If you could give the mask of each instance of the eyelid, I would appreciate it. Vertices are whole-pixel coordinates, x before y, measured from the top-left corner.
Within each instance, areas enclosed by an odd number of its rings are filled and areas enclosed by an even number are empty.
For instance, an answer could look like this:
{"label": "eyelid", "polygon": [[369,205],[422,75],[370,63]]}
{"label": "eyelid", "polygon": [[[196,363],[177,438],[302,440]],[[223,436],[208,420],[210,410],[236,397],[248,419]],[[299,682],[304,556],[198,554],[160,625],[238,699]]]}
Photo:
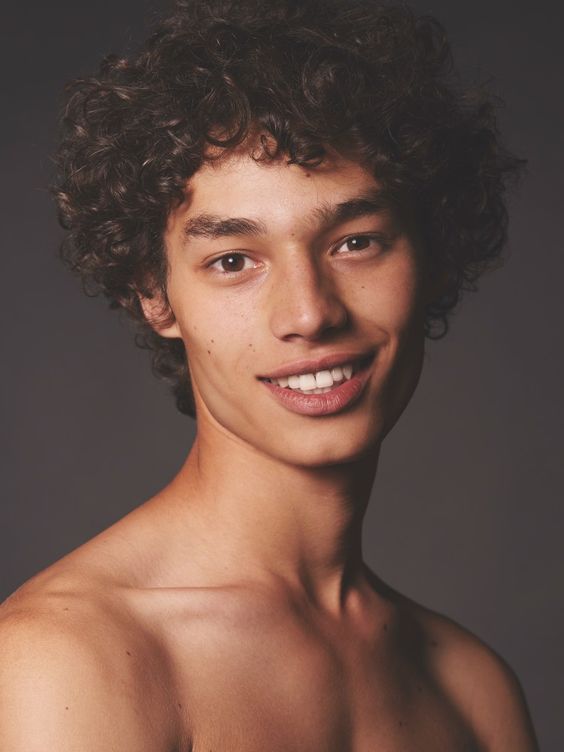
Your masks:
{"label": "eyelid", "polygon": [[[355,239],[367,239],[375,241],[380,245],[383,250],[386,250],[391,244],[390,238],[381,233],[375,232],[360,232],[358,233],[352,233],[343,238],[339,239],[336,243],[333,244],[333,250],[336,251],[348,242]],[[359,249],[356,251],[348,251],[348,253],[360,253],[369,250],[368,248],[364,249]]]}
{"label": "eyelid", "polygon": [[[375,232],[359,232],[352,233],[340,239],[333,245],[332,250],[337,251],[342,246],[351,240],[356,239],[365,238],[378,242],[384,251],[391,245],[390,238],[381,233]],[[218,275],[225,277],[235,276],[251,269],[248,268],[232,272],[221,270],[215,267],[221,260],[230,256],[240,256],[254,263],[254,268],[256,268],[258,262],[254,262],[250,255],[243,251],[230,251],[223,253],[219,256],[206,263],[206,268],[214,269]],[[349,254],[360,253],[371,249],[367,248],[354,251],[348,251]]]}
{"label": "eyelid", "polygon": [[[245,269],[238,271],[227,271],[218,269],[214,269],[214,266],[219,263],[223,259],[232,256],[241,256],[252,261],[251,257],[246,253],[242,251],[229,251],[231,252],[226,252],[205,264],[206,268],[213,269],[220,275],[226,277],[240,274],[244,271],[248,271],[249,269]],[[256,268],[256,262],[254,268]]]}

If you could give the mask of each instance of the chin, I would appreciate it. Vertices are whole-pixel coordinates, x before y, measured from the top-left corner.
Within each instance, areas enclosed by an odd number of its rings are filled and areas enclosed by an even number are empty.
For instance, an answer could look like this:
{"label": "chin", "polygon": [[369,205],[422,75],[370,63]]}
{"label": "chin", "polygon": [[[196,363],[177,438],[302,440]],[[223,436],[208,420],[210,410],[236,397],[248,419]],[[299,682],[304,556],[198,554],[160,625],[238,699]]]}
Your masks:
{"label": "chin", "polygon": [[379,421],[371,421],[370,425],[361,428],[342,425],[325,426],[325,431],[320,424],[312,425],[310,432],[306,427],[298,434],[293,431],[283,443],[280,442],[280,433],[273,432],[267,446],[260,447],[262,451],[286,463],[305,468],[318,468],[355,463],[367,457],[377,456],[381,440],[381,432],[378,428]]}
{"label": "chin", "polygon": [[370,457],[377,457],[379,446],[377,443],[368,447],[363,447],[354,452],[342,453],[344,452],[327,452],[321,455],[319,451],[312,453],[311,457],[305,458],[301,457],[301,463],[296,463],[305,468],[318,469],[325,467],[330,467],[343,466],[357,463]]}

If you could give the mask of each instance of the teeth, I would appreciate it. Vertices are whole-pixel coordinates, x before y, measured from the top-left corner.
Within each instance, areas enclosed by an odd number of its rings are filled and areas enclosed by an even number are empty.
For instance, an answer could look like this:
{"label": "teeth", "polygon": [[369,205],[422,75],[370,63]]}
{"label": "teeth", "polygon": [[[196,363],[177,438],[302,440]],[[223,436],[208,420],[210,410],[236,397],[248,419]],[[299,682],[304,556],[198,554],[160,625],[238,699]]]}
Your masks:
{"label": "teeth", "polygon": [[324,371],[320,371],[315,374],[315,378],[317,387],[320,388],[330,387],[333,386],[333,378],[330,371],[326,370]]}
{"label": "teeth", "polygon": [[289,388],[302,391],[305,393],[324,393],[330,390],[336,382],[340,382],[351,378],[354,370],[352,364],[346,364],[341,367],[337,366],[330,370],[323,370],[313,373],[289,376],[269,380],[283,388]]}
{"label": "teeth", "polygon": [[314,374],[304,374],[299,376],[299,388],[304,391],[314,390],[317,386],[316,382],[316,378]]}

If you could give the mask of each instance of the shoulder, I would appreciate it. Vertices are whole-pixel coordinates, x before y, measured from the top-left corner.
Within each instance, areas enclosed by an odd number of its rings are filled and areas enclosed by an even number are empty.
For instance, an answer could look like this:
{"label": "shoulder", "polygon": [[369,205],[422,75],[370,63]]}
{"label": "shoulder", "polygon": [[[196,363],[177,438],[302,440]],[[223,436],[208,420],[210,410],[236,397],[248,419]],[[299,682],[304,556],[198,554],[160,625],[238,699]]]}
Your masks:
{"label": "shoulder", "polygon": [[416,622],[425,643],[424,654],[431,671],[444,691],[466,719],[490,752],[536,752],[538,748],[531,719],[522,687],[515,672],[502,657],[475,635],[449,618],[426,608],[406,598],[401,597],[402,602]]}
{"label": "shoulder", "polygon": [[64,752],[80,748],[85,752],[115,749],[153,752],[166,746],[162,696],[149,680],[151,663],[154,657],[143,634],[122,610],[93,590],[66,577],[53,577],[40,584],[36,581],[20,589],[0,607],[0,747],[17,752],[54,749]]}

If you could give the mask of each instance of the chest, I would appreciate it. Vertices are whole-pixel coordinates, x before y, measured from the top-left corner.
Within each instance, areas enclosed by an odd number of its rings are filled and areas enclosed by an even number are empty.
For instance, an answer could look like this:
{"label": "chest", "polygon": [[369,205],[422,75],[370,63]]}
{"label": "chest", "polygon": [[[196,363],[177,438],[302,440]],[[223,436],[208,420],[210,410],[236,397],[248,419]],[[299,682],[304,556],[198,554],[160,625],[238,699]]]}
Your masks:
{"label": "chest", "polygon": [[481,752],[481,748],[471,731],[459,718],[440,703],[426,703],[431,712],[407,712],[392,708],[386,709],[376,705],[370,713],[359,713],[349,706],[335,706],[332,700],[322,695],[310,697],[300,706],[290,696],[281,704],[270,703],[268,696],[247,698],[247,703],[235,696],[227,699],[205,713],[191,714],[190,729],[190,743],[184,752],[302,752],[423,752]]}
{"label": "chest", "polygon": [[183,708],[189,709],[184,719],[191,743],[185,752],[337,752],[479,752],[479,746],[461,715],[428,674],[409,661],[392,660],[360,652],[345,660],[326,646],[308,643],[288,645],[258,639],[252,644],[240,644],[237,649],[222,642],[207,641],[189,661],[190,670],[179,678],[178,690]]}

